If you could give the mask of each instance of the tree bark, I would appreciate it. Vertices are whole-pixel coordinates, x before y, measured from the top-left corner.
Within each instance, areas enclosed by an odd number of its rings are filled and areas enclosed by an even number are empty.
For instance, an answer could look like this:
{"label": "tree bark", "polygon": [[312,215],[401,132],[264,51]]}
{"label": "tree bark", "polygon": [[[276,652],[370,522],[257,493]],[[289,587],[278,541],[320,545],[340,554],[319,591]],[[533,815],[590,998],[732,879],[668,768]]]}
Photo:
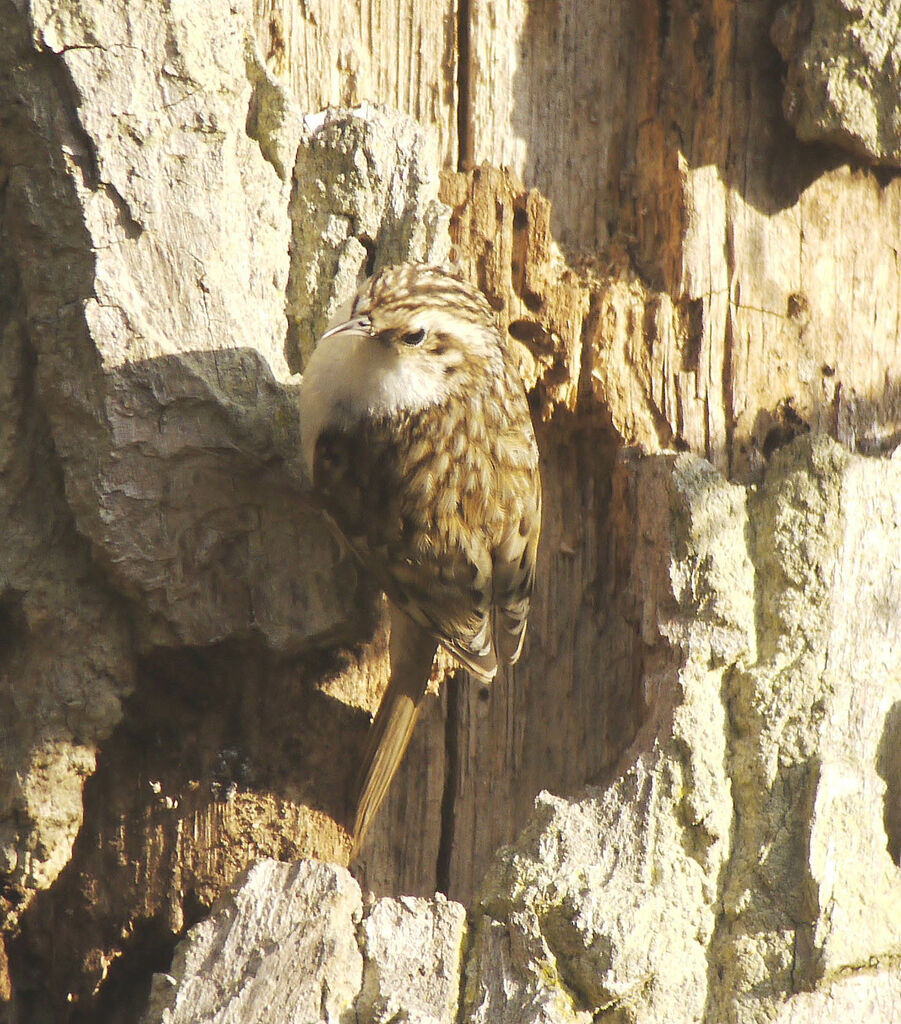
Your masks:
{"label": "tree bark", "polygon": [[[867,964],[881,980],[901,949],[897,920],[883,914],[870,944],[828,920],[898,905],[900,602],[893,464],[876,470],[820,440],[786,446],[800,434],[829,435],[854,454],[889,455],[901,439],[898,117],[899,20],[893,3],[575,3],[243,0],[202,4],[0,1],[0,794],[0,995],[4,1020],[133,1020],[177,941],[249,865],[263,858],[346,861],[353,785],[370,718],[388,676],[384,605],[339,549],[313,507],[301,465],[296,389],[314,339],[362,274],[403,259],[453,260],[487,295],[519,358],[538,434],[546,504],[535,598],[523,660],[486,688],[440,658],[412,743],[354,873],[369,892],[484,901],[469,959],[465,1002],[441,989],[442,1013],[474,1020],[553,1020],[558,994],[579,1020],[615,1007],[629,1019],[750,1020]],[[672,840],[671,873],[655,884],[610,863],[610,887],[580,882],[613,848],[589,846],[565,886],[541,857],[570,827],[609,835],[653,874],[643,837],[650,824]],[[846,858],[837,860],[847,885],[826,883],[834,859],[818,819],[855,833],[879,884],[868,898]],[[668,956],[688,942],[684,972],[660,984],[659,961],[623,939],[652,926]],[[382,1012],[365,969],[343,996],[368,1020]],[[654,908],[672,885],[674,917],[636,915],[635,900]],[[528,824],[539,792],[546,794],[516,853],[497,855]],[[836,663],[866,691],[843,687],[830,673]],[[871,997],[901,1007],[892,987]],[[592,783],[591,809],[573,797]]]}

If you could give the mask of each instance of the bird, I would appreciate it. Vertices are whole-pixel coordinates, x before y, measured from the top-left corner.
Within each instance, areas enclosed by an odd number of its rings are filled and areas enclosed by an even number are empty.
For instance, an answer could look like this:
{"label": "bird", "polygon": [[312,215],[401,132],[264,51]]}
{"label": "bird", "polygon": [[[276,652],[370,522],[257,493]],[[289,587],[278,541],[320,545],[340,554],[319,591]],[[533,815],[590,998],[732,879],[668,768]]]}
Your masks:
{"label": "bird", "polygon": [[513,354],[500,334],[491,305],[477,288],[442,267],[409,262],[384,268],[366,280],[319,340],[304,370],[300,388],[300,420],[303,457],[316,499],[362,567],[387,595],[390,611],[389,682],[372,725],[360,775],[351,857],[356,857],[409,744],[439,644],[479,681],[492,681],[500,664],[516,663],[522,651],[535,576],[542,507],[539,455],[525,391]]}

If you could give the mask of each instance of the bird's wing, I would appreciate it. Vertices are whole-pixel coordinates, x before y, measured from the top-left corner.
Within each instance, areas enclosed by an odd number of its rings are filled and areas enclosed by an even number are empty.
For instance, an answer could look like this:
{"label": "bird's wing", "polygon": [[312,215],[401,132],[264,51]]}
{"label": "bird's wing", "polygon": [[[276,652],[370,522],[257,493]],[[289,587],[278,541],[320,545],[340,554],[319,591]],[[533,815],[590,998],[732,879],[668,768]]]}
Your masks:
{"label": "bird's wing", "polygon": [[485,489],[459,499],[466,507],[461,514],[435,515],[429,500],[436,494],[456,494],[462,490],[451,466],[448,480],[429,483],[429,497],[411,491],[410,480],[402,480],[397,453],[390,440],[345,430],[322,433],[315,446],[314,480],[326,509],[356,555],[397,606],[422,626],[479,678],[490,681],[496,673],[498,661],[515,662],[521,650],[533,582],[541,511],[540,485],[534,441],[523,444],[522,433],[511,433],[508,446],[485,457],[492,469],[485,477]]}
{"label": "bird's wing", "polygon": [[523,495],[524,501],[519,515],[509,522],[500,543],[493,551],[493,573],[494,635],[498,658],[503,663],[512,664],[518,660],[524,641],[535,575],[542,506],[540,479],[536,471],[529,491]]}
{"label": "bird's wing", "polygon": [[411,558],[399,559],[384,551],[367,551],[368,564],[375,570],[391,600],[422,626],[430,630],[445,647],[479,678],[488,681],[496,675],[497,663],[492,626],[492,562],[490,553],[484,543],[470,543],[432,551],[428,549]]}

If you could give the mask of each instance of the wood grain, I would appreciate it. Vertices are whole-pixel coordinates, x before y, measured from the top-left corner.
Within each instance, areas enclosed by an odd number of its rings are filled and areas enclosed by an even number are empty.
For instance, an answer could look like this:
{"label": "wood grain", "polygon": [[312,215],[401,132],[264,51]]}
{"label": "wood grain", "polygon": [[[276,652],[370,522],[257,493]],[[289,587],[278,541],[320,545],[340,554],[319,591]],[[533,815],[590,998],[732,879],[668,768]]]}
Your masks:
{"label": "wood grain", "polygon": [[327,106],[354,106],[364,101],[386,104],[436,128],[444,166],[457,166],[457,8],[454,0],[423,4],[410,0],[352,0],[348,3],[334,3],[329,0],[253,0],[257,43],[268,68],[292,90],[303,112],[315,112]]}
{"label": "wood grain", "polygon": [[[653,451],[675,446],[699,452],[732,477],[755,479],[774,449],[799,432],[822,429],[865,451],[885,450],[901,433],[901,345],[898,326],[901,185],[849,167],[827,149],[799,144],[780,115],[780,63],[771,42],[769,8],[716,2],[699,5],[532,3],[510,0],[499,4],[473,2],[459,12],[465,31],[462,156],[476,165],[454,174],[456,102],[422,103],[422,83],[428,79],[453,93],[455,82],[436,42],[459,14],[445,7],[422,10],[424,47],[413,87],[404,90],[391,69],[409,64],[409,15],[373,3],[369,15],[293,16],[280,72],[310,107],[328,98],[385,100],[435,125],[446,145],[442,198],[451,207],[454,254],[464,272],[484,290],[515,343],[540,427],[546,506],[539,579],[526,653],[514,672],[485,690],[460,673],[426,715],[359,870],[375,888],[427,892],[436,884],[462,899],[469,899],[495,846],[515,835],[540,787],[566,792],[614,764],[644,715],[637,696],[646,659],[618,592],[633,557],[613,467],[618,444]],[[362,24],[382,26],[376,76],[309,59],[310,40],[364,39]],[[275,7],[257,6],[262,32]]]}

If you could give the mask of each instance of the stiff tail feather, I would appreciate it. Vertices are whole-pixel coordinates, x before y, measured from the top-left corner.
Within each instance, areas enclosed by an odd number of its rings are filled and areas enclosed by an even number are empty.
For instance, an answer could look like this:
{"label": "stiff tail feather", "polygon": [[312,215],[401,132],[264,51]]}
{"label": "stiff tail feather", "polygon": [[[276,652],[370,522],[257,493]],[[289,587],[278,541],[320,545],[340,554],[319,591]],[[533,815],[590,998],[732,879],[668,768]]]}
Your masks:
{"label": "stiff tail feather", "polygon": [[392,605],[390,646],[391,676],[372,727],[361,769],[362,784],[360,788],[354,826],[352,858],[357,856],[368,831],[386,795],[411,738],[423,697],[426,691],[437,644],[432,635]]}

